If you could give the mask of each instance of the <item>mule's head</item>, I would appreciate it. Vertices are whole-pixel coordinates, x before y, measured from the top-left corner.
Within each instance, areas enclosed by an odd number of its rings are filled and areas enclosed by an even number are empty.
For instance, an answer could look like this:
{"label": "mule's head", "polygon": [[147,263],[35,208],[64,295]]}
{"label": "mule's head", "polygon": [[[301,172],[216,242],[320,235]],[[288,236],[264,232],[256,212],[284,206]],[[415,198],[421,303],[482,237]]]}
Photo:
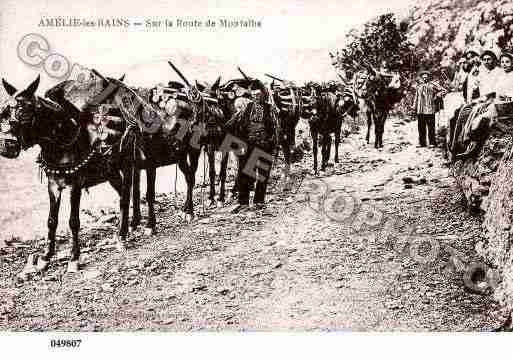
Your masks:
{"label": "mule's head", "polygon": [[204,83],[203,84],[196,81],[196,87],[199,91],[204,93],[213,98],[218,98],[220,95],[220,85],[221,77],[219,76],[216,81],[212,84],[211,85]]}
{"label": "mule's head", "polygon": [[0,155],[9,158],[16,158],[22,149],[26,149],[34,145],[34,125],[36,121],[38,104],[38,100],[35,94],[40,82],[39,75],[26,89],[19,91],[4,79],[2,81],[5,90],[11,98],[8,104],[8,107],[4,113],[6,115],[1,120]]}

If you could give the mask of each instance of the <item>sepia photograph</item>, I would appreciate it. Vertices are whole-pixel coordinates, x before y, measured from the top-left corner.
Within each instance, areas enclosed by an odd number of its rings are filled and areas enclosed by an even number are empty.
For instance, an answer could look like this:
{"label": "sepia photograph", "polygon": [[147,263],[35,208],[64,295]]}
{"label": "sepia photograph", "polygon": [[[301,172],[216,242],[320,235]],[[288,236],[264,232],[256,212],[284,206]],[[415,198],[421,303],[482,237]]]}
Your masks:
{"label": "sepia photograph", "polygon": [[[507,345],[513,324],[513,3],[509,0],[299,0],[125,1],[1,0],[0,9],[0,342],[18,339],[21,347],[37,339],[48,352],[79,353],[84,345],[120,333],[116,347],[142,340],[179,341],[193,347],[211,347],[202,341],[238,345],[238,355],[252,351],[244,345],[244,332],[263,336],[261,341],[280,345],[279,336],[288,334],[287,346],[307,344],[293,334],[335,338],[340,348],[351,338],[366,348],[392,334],[392,341],[420,338],[425,346],[432,335],[439,340],[465,333],[467,350],[479,338],[501,338]],[[312,356],[323,357],[329,354],[313,351]],[[199,333],[222,337],[195,337]]]}

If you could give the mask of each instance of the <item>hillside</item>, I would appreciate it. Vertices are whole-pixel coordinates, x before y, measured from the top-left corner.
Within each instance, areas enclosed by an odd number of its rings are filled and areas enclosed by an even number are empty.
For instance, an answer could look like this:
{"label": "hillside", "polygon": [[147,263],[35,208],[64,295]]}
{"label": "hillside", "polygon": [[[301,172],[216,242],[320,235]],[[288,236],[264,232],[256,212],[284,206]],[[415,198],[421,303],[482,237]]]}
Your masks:
{"label": "hillside", "polygon": [[416,47],[417,51],[441,62],[441,66],[447,66],[462,53],[467,46],[473,46],[489,48],[494,47],[511,47],[512,43],[513,21],[513,2],[506,0],[426,0],[417,2],[405,19],[409,25],[409,39]]}

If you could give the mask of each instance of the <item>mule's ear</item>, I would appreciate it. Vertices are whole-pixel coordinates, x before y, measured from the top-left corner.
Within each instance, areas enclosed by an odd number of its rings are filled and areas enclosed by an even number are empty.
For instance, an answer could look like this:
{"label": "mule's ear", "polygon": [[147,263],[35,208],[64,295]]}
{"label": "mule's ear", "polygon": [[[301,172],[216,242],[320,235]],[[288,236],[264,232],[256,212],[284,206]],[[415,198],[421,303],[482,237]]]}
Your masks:
{"label": "mule's ear", "polygon": [[33,96],[37,89],[39,85],[40,81],[40,75],[38,75],[38,76],[23,92],[24,96],[25,95]]}
{"label": "mule's ear", "polygon": [[195,80],[195,87],[201,92],[202,92],[208,87],[206,86],[198,81],[199,80]]}
{"label": "mule's ear", "polygon": [[125,78],[126,74],[123,74],[119,79],[120,82],[123,82]]}
{"label": "mule's ear", "polygon": [[10,96],[14,95],[17,91],[17,89],[6,81],[6,80],[2,78],[2,82],[5,90],[9,96]]}
{"label": "mule's ear", "polygon": [[219,76],[212,86],[211,89],[212,91],[216,91],[219,87],[220,86],[221,76]]}

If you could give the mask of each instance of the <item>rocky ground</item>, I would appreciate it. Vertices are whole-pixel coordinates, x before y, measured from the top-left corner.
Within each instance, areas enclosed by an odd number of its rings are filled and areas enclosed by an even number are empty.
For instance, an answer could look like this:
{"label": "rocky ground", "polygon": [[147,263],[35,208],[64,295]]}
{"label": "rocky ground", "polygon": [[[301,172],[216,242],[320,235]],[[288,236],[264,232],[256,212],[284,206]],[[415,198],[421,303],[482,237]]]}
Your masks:
{"label": "rocky ground", "polygon": [[115,217],[107,210],[98,214],[84,208],[82,216],[97,216],[97,223],[82,230],[82,267],[78,274],[66,274],[67,238],[60,237],[59,254],[46,273],[35,275],[26,282],[17,281],[16,275],[23,267],[27,256],[43,246],[43,240],[32,243],[12,241],[0,249],[0,330],[70,330],[91,331],[114,330],[238,330],[469,331],[487,331],[499,326],[504,315],[487,290],[474,290],[464,279],[476,257],[474,248],[481,238],[481,220],[466,213],[439,150],[416,148],[414,125],[395,118],[387,123],[384,150],[377,150],[363,142],[363,133],[346,138],[340,150],[341,161],[318,176],[311,175],[312,161],[309,155],[293,167],[290,191],[286,192],[278,174],[274,175],[266,209],[232,215],[233,204],[201,213],[200,190],[196,193],[198,217],[190,224],[183,222],[176,209],[184,200],[171,195],[158,197],[158,234],[146,237],[141,230],[132,234],[134,246],[125,253],[117,252],[111,239],[115,231]]}

